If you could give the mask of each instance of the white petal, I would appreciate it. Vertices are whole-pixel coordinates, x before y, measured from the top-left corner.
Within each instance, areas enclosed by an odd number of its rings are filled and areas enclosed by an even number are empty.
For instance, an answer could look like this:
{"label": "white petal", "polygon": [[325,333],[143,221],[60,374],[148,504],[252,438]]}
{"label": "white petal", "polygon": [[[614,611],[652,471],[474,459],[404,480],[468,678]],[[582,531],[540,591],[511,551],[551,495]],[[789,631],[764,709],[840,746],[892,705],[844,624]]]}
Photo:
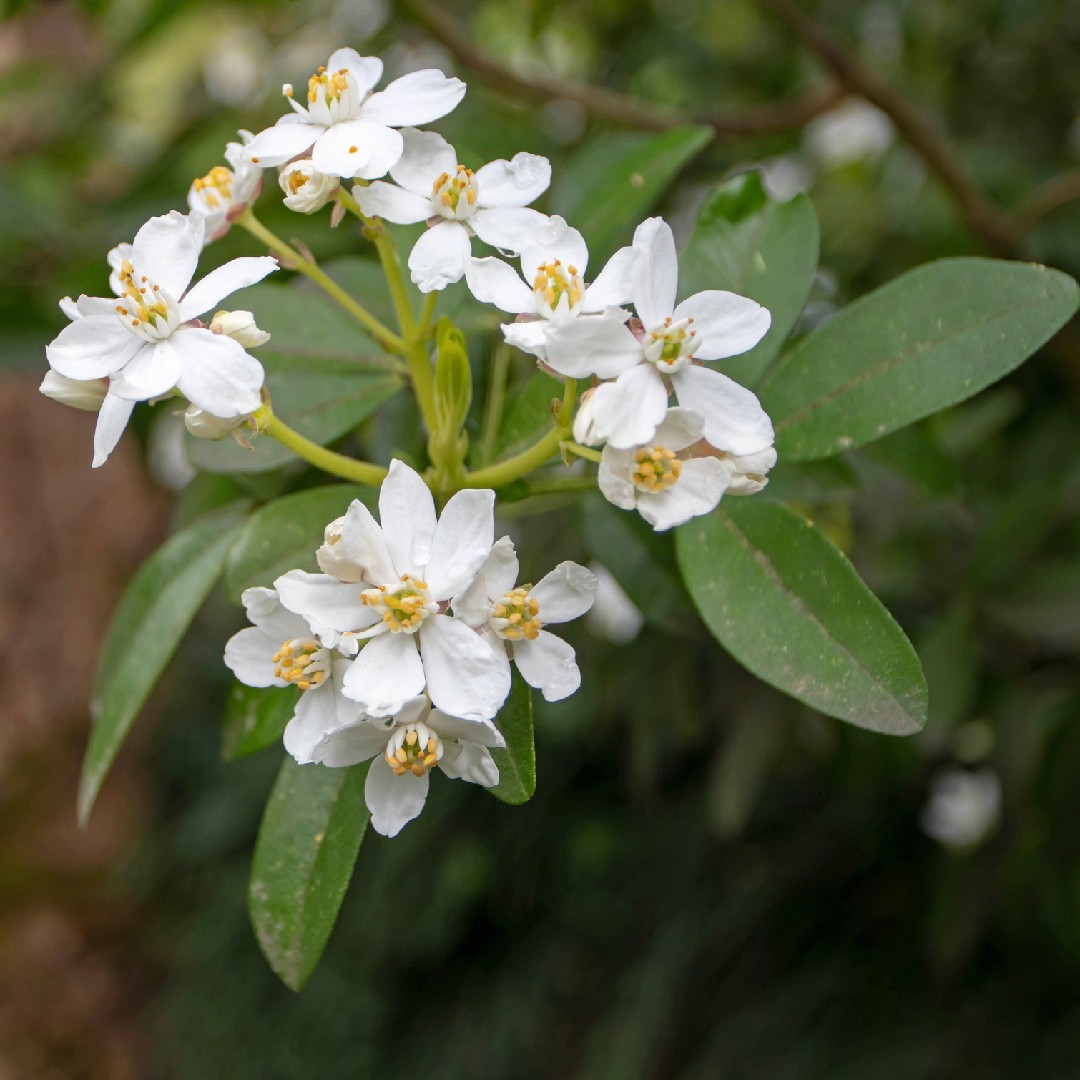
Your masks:
{"label": "white petal", "polygon": [[152,345],[148,343],[110,381],[110,392],[116,396],[135,401],[145,401],[165,394],[176,386],[182,372],[182,358],[169,340],[164,340]]}
{"label": "white petal", "polygon": [[458,491],[446,504],[435,531],[426,572],[431,598],[438,601],[448,599],[466,587],[473,579],[491,550],[494,538],[494,491],[487,489]]}
{"label": "white petal", "polygon": [[157,285],[177,299],[181,296],[191,280],[198,262],[203,240],[201,220],[174,212],[152,218],[143,225],[135,236],[132,246],[132,261],[136,275],[148,277],[150,283]]}
{"label": "white petal", "polygon": [[264,379],[262,365],[231,338],[213,333],[205,328],[183,327],[172,335],[169,342],[180,355],[183,369],[177,387],[193,404],[214,416],[227,418],[253,412],[262,404],[260,392]]}
{"label": "white petal", "polygon": [[419,474],[399,460],[393,459],[380,491],[379,500],[380,520],[387,547],[398,577],[373,583],[388,584],[406,574],[423,579],[432,553],[432,546],[436,530],[436,513],[433,496]]}
{"label": "white petal", "polygon": [[555,370],[571,378],[582,378],[593,375],[603,378],[615,378],[641,364],[644,356],[642,346],[625,324],[616,317],[605,315],[595,315],[554,321],[549,325],[545,343],[547,363]]}
{"label": "white petal", "polygon": [[326,67],[328,72],[336,72],[344,68],[353,74],[357,82],[357,88],[361,97],[378,83],[383,73],[383,62],[377,57],[371,56],[361,57],[353,48],[338,48],[328,59]]}
{"label": "white petal", "polygon": [[469,225],[477,236],[485,243],[504,252],[519,252],[532,232],[545,221],[545,215],[529,208],[510,207],[480,208],[468,220]]}
{"label": "white petal", "polygon": [[106,395],[99,411],[94,437],[94,454],[92,467],[97,468],[105,462],[117,444],[130,418],[135,402],[123,399],[111,393]]}
{"label": "white petal", "polygon": [[547,158],[534,154],[522,152],[517,154],[509,161],[502,159],[494,161],[480,168],[475,177],[478,187],[478,204],[483,207],[524,207],[529,205],[549,187],[551,179],[551,165]]}
{"label": "white petal", "polygon": [[575,692],[580,687],[581,677],[573,648],[559,637],[542,630],[535,640],[523,640],[515,642],[513,646],[514,659],[522,676],[529,685],[540,690],[546,701],[562,700]]}
{"label": "white petal", "polygon": [[261,688],[276,686],[285,687],[285,682],[275,676],[275,664],[272,658],[280,647],[281,641],[275,642],[256,627],[248,627],[233,635],[225,645],[224,662],[240,682],[252,687]]}
{"label": "white petal", "polygon": [[389,735],[387,729],[363,718],[348,725],[326,731],[312,748],[311,759],[329,767],[348,767],[385,753]]}
{"label": "white petal", "polygon": [[426,800],[429,784],[429,773],[418,776],[409,771],[400,776],[395,775],[383,757],[376,757],[369,769],[365,783],[365,801],[371,814],[371,826],[380,834],[389,837],[396,836],[404,826],[420,814]]}
{"label": "white petal", "polygon": [[317,554],[319,565],[326,572],[343,580],[354,582],[367,582],[374,585],[397,581],[397,571],[390,556],[382,529],[364,504],[358,500],[353,500],[342,522],[340,539],[333,545],[324,544]]}
{"label": "white petal", "polygon": [[323,174],[345,178],[357,177],[371,179],[384,176],[400,155],[402,146],[400,134],[382,125],[362,120],[352,120],[331,125],[322,132],[311,151],[311,157],[314,168]]}
{"label": "white petal", "polygon": [[501,657],[483,638],[460,621],[444,615],[432,615],[425,620],[418,633],[430,698],[436,707],[452,715],[466,719],[491,719],[496,715],[510,691],[510,676],[505,654]]}
{"label": "white petal", "polygon": [[492,604],[512,589],[517,581],[519,566],[514,546],[509,537],[504,536],[495,542],[472,583],[462,592],[452,598],[453,615],[474,628],[487,622]]}
{"label": "white petal", "polygon": [[334,767],[351,765],[385,749],[387,735],[383,730],[380,746],[377,741],[371,754],[345,761],[349,749],[356,749],[355,744],[334,745],[334,734],[357,723],[364,716],[360,705],[341,695],[341,684],[352,662],[336,657],[332,662],[330,677],[321,684],[301,693],[293,718],[286,727],[283,740],[285,748],[300,764],[315,762]]}
{"label": "white petal", "polygon": [[593,436],[596,441],[607,442],[618,448],[636,447],[648,443],[667,410],[668,392],[658,372],[650,364],[640,364],[623,373],[615,382],[603,383],[594,392],[590,400]]}
{"label": "white petal", "polygon": [[253,587],[244,591],[241,598],[250,621],[271,640],[277,643],[274,651],[283,644],[295,638],[307,638],[310,634],[310,628],[301,616],[285,609],[275,589],[262,587]]}
{"label": "white petal", "polygon": [[409,126],[426,123],[446,115],[460,102],[467,88],[458,78],[449,78],[437,69],[425,69],[407,74],[393,81],[383,91],[373,94],[360,108],[360,117],[395,127]]}
{"label": "white petal", "polygon": [[421,694],[425,684],[425,674],[414,637],[403,633],[386,632],[368,641],[348,671],[343,686],[346,696],[363,705],[371,716],[390,716],[399,711],[407,700]]}
{"label": "white petal", "polygon": [[599,489],[607,500],[622,509],[631,510],[636,509],[637,499],[637,491],[631,479],[634,466],[634,450],[629,448],[618,449],[608,444],[603,449],[597,475]]}
{"label": "white petal", "polygon": [[273,257],[239,257],[211,271],[191,288],[180,303],[181,316],[185,321],[195,318],[219,304],[222,299],[241,289],[257,283],[279,268],[279,264]]}
{"label": "white petal", "polygon": [[652,444],[677,452],[687,448],[702,439],[704,428],[704,418],[697,410],[674,407],[668,409],[663,421],[659,424],[652,440]]}
{"label": "white petal", "polygon": [[431,200],[392,184],[379,180],[366,187],[357,186],[353,189],[353,193],[363,213],[370,217],[381,217],[388,221],[400,224],[411,224],[426,220],[433,212]]}
{"label": "white petal", "polygon": [[540,580],[529,594],[539,602],[539,613],[543,624],[567,622],[583,615],[593,604],[595,597],[597,578],[590,570],[571,561],[564,561]]}
{"label": "white petal", "polygon": [[548,328],[552,325],[550,321],[540,318],[500,325],[507,343],[522,351],[542,359],[546,358],[546,337]]}
{"label": "white petal", "polygon": [[404,150],[400,159],[389,171],[394,181],[408,191],[426,198],[429,214],[434,213],[431,201],[435,182],[443,173],[453,174],[456,170],[458,162],[456,151],[442,136],[430,131],[420,131],[414,128],[403,128],[400,133],[404,141]]}
{"label": "white petal", "polygon": [[275,125],[257,134],[245,149],[245,155],[248,160],[261,167],[280,166],[307,150],[325,130],[324,126],[308,122],[294,114],[288,114]]}
{"label": "white petal", "polygon": [[700,342],[695,351],[695,357],[702,360],[716,360],[741,354],[754,347],[766,334],[771,323],[771,315],[768,310],[752,300],[734,293],[715,290],[708,290],[692,295],[677,306],[674,313],[674,319],[693,318]]}
{"label": "white petal", "polygon": [[566,267],[573,266],[584,280],[588,263],[588,250],[581,233],[568,225],[564,219],[553,215],[537,228],[528,239],[522,250],[521,257],[522,274],[528,282],[534,280],[539,266],[543,263],[557,259]]}
{"label": "white petal", "polygon": [[683,461],[679,480],[663,492],[639,492],[637,508],[644,519],[658,531],[663,531],[684,523],[693,517],[711,512],[719,502],[729,483],[729,474],[717,458],[699,458]]}
{"label": "white petal", "polygon": [[488,747],[505,747],[505,741],[491,720],[467,720],[453,716],[438,709],[432,709],[426,720],[427,725],[438,734],[443,737]]}
{"label": "white petal", "polygon": [[691,365],[673,375],[672,379],[679,402],[700,413],[704,419],[704,436],[714,447],[736,454],[750,454],[764,449],[774,442],[773,428],[770,420],[753,393],[720,373],[701,366]]}
{"label": "white petal", "polygon": [[339,632],[363,630],[378,622],[380,618],[374,609],[364,604],[361,598],[362,585],[343,583],[325,574],[313,574],[298,570],[292,570],[277,579],[274,585],[284,607],[310,621],[313,630],[318,634],[323,627]]}
{"label": "white petal", "polygon": [[427,293],[441,290],[461,279],[465,270],[465,262],[471,251],[471,242],[467,229],[460,222],[447,220],[440,222],[421,235],[412,249],[408,261],[411,278],[421,292]]}
{"label": "white petal", "polygon": [[490,303],[504,311],[515,314],[533,313],[537,310],[533,292],[509,265],[494,257],[480,259],[472,258],[466,259],[465,274],[468,286],[474,297],[482,303]]}
{"label": "white petal", "polygon": [[678,265],[673,235],[669,226],[659,216],[645,220],[635,231],[633,245],[635,254],[633,296],[638,315],[648,329],[673,314],[677,289]]}
{"label": "white petal", "polygon": [[612,256],[594,281],[586,288],[582,309],[584,313],[600,312],[609,307],[614,307],[630,302],[633,296],[633,279],[636,256],[632,247],[627,246],[620,249]]}
{"label": "white petal", "polygon": [[457,778],[488,788],[495,786],[499,780],[499,770],[487,748],[473,743],[462,743],[458,754],[452,758],[447,754],[439,763],[439,767],[448,777]]}
{"label": "white petal", "polygon": [[105,377],[121,369],[146,343],[144,339],[132,333],[119,316],[114,314],[86,316],[68,324],[46,348],[48,364],[60,374],[72,379],[83,380]]}

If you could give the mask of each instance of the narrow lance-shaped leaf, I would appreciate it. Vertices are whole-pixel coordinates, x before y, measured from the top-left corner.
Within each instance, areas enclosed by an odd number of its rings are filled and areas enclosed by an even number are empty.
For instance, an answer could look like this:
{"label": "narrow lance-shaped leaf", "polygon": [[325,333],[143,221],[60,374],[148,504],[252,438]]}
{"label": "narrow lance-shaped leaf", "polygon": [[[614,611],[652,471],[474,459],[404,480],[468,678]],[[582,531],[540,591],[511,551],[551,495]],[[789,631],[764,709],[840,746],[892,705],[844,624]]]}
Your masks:
{"label": "narrow lance-shaped leaf", "polygon": [[220,576],[229,549],[241,526],[244,507],[232,507],[200,519],[192,526],[174,535],[142,565],[122,597],[104,642],[91,704],[93,725],[81,775],[78,800],[79,819],[85,824],[105,777],[135,719],[201,605]]}
{"label": "narrow lance-shaped leaf", "polygon": [[368,762],[348,768],[329,768],[315,764],[300,766],[286,756],[267,803],[256,844],[249,891],[249,911],[259,944],[272,969],[293,991],[301,988],[316,966],[335,923],[370,818],[363,798]]}
{"label": "narrow lance-shaped leaf", "polygon": [[680,261],[680,296],[685,297],[702,290],[719,289],[750,297],[771,311],[771,327],[763,340],[749,352],[717,363],[718,369],[744,386],[754,386],[780,351],[808,299],[817,268],[819,237],[817,216],[809,199],[804,194],[782,203],[768,195],[759,172],[746,172],[719,185],[699,213],[692,240]]}
{"label": "narrow lance-shaped leaf", "polygon": [[1051,337],[1077,311],[1080,290],[1070,276],[1042,266],[1006,261],[967,258],[943,260],[919,267],[850,305],[794,348],[769,373],[761,386],[762,402],[774,421],[780,460],[810,460],[826,457],[868,442],[966,398],[1009,373]]}
{"label": "narrow lance-shaped leaf", "polygon": [[915,651],[893,618],[860,578],[843,554],[806,519],[765,498],[726,499],[712,515],[694,519],[676,532],[677,554],[686,586],[712,634],[733,657],[761,679],[819,711],[867,729],[894,735],[912,734],[926,725],[927,688]]}
{"label": "narrow lance-shaped leaf", "polygon": [[500,800],[513,805],[521,804],[529,800],[535,792],[536,781],[532,699],[531,689],[514,668],[510,694],[495,721],[507,744],[505,749],[492,749],[492,756],[499,769],[500,778],[497,785],[489,790]]}

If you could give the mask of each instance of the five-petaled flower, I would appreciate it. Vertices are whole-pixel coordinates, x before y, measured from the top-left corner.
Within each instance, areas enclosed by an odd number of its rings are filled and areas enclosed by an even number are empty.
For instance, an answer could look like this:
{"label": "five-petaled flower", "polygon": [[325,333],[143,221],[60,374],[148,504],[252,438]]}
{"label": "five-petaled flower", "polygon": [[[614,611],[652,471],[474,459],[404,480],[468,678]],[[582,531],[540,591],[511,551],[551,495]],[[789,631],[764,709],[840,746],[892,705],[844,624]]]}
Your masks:
{"label": "five-petaled flower", "polygon": [[253,138],[250,132],[241,129],[239,133],[242,142],[228,142],[224,153],[230,167],[217,165],[205,175],[194,180],[189,188],[188,202],[192,215],[203,218],[204,246],[224,236],[229,230],[231,222],[249,205],[257,199],[262,186],[262,170],[244,157],[244,147]]}
{"label": "five-petaled flower", "polygon": [[294,99],[292,86],[286,85],[283,90],[295,112],[285,115],[273,126],[257,134],[244,150],[247,160],[261,167],[282,165],[301,154],[311,158],[314,168],[329,177],[374,179],[384,176],[403,154],[403,140],[398,128],[429,122],[447,114],[459,103],[465,92],[465,84],[434,69],[411,72],[390,83],[383,91],[372,92],[383,73],[383,62],[375,57],[361,57],[352,48],[341,48],[332,53],[325,68],[320,68],[308,81],[306,107]]}
{"label": "five-petaled flower", "polygon": [[442,289],[463,277],[473,235],[499,250],[518,253],[529,234],[546,220],[544,215],[527,207],[550,186],[551,169],[547,158],[520,152],[512,160],[495,160],[474,172],[459,163],[455,149],[437,133],[403,129],[404,153],[389,174],[398,186],[381,181],[355,189],[354,194],[364,214],[404,225],[427,220],[431,226],[414,245],[408,261],[412,279],[424,293]]}

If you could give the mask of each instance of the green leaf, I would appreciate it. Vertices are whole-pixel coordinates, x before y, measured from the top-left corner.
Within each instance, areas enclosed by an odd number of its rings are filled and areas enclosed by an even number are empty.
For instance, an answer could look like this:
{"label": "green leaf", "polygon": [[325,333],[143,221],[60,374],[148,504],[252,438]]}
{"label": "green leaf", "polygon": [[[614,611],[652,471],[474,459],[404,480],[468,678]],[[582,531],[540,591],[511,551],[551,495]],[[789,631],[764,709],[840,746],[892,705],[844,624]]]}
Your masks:
{"label": "green leaf", "polygon": [[513,805],[519,805],[529,800],[535,792],[536,781],[532,697],[531,689],[515,668],[510,694],[495,721],[507,744],[506,749],[492,749],[492,756],[499,769],[499,784],[488,790],[500,800]]}
{"label": "green leaf", "polygon": [[106,775],[136,717],[195,616],[221,574],[229,547],[240,530],[244,507],[231,507],[206,517],[173,536],[142,565],[128,587],[114,615],[103,646],[91,702],[92,730],[82,769],[78,799],[78,819],[85,825]]}
{"label": "green leaf", "polygon": [[510,456],[523,450],[549,431],[552,426],[552,401],[562,397],[562,386],[556,379],[542,371],[536,371],[521,388],[513,394],[512,403],[503,418],[496,441],[495,460]]}
{"label": "green leaf", "polygon": [[1075,281],[1061,272],[1033,264],[968,258],[943,260],[917,268],[849,306],[801,342],[771,370],[761,386],[761,396],[777,431],[777,450],[782,460],[814,460],[859,446],[971,396],[1010,372],[1054,334],[1076,311],[1080,292]]}
{"label": "green leaf", "polygon": [[743,173],[720,184],[700,210],[692,241],[680,261],[680,295],[684,297],[706,289],[726,290],[750,297],[770,310],[772,320],[769,332],[755,348],[746,353],[723,361],[720,370],[747,387],[758,381],[779,353],[808,299],[818,265],[819,227],[813,205],[804,194],[782,203],[772,199],[764,188],[760,172]]}
{"label": "green leaf", "polygon": [[226,593],[236,601],[245,589],[255,586],[270,586],[277,577],[291,569],[317,570],[315,552],[323,541],[325,526],[345,513],[351,502],[356,499],[370,503],[376,496],[370,488],[341,484],[315,488],[284,496],[266,505],[250,517],[230,551],[225,574]]}
{"label": "green leaf", "polygon": [[[324,445],[346,434],[403,387],[402,379],[396,374],[366,369],[356,361],[305,356],[259,353],[266,375],[266,382],[275,410],[287,424],[312,441]],[[214,441],[186,436],[187,457],[195,467],[211,472],[259,472],[273,469],[297,460],[293,452],[273,439],[265,436],[254,438],[250,449],[240,446],[230,437]]]}
{"label": "green leaf", "polygon": [[317,764],[299,765],[286,756],[267,803],[256,844],[249,890],[249,911],[259,944],[272,969],[290,989],[298,992],[312,972],[326,946],[350,879],[369,818],[363,795],[368,762],[348,768],[328,768]]}
{"label": "green leaf", "polygon": [[229,690],[223,721],[221,753],[223,760],[231,762],[258,752],[280,742],[285,727],[293,715],[297,701],[297,691],[292,688],[254,688],[235,681]]}
{"label": "green leaf", "polygon": [[693,125],[674,129],[655,136],[617,134],[594,137],[561,168],[551,194],[553,212],[562,216],[584,235],[590,251],[589,279],[594,278],[617,247],[629,241],[635,227],[661,197],[680,172],[712,140],[713,134],[709,127]]}
{"label": "green leaf", "polygon": [[926,725],[927,689],[916,653],[898,625],[839,550],[807,520],[774,502],[759,497],[725,500],[713,515],[697,518],[677,530],[676,547],[684,581],[710,631],[731,655],[762,680],[820,711],[869,730],[896,735],[912,734]]}

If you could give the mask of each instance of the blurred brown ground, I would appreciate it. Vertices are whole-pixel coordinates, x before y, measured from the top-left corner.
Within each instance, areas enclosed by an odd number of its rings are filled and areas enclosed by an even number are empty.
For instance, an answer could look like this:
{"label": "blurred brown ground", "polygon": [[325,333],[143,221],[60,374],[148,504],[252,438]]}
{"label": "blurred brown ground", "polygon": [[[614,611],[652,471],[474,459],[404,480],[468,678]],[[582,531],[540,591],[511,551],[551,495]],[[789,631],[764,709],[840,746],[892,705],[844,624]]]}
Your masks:
{"label": "blurred brown ground", "polygon": [[75,792],[89,721],[88,705],[97,653],[114,606],[134,569],[165,535],[168,501],[148,478],[133,447],[125,441],[102,470],[88,469],[95,416],[60,406],[38,395],[36,377],[0,379],[0,453],[7,466],[0,475],[0,625],[5,663],[0,667],[0,1080],[126,1080],[147,1075],[136,1017],[147,987],[150,972],[134,950],[131,931],[139,916],[116,882],[117,869],[140,835],[146,802],[135,755],[123,755],[106,784],[89,827],[81,831],[75,823]]}

